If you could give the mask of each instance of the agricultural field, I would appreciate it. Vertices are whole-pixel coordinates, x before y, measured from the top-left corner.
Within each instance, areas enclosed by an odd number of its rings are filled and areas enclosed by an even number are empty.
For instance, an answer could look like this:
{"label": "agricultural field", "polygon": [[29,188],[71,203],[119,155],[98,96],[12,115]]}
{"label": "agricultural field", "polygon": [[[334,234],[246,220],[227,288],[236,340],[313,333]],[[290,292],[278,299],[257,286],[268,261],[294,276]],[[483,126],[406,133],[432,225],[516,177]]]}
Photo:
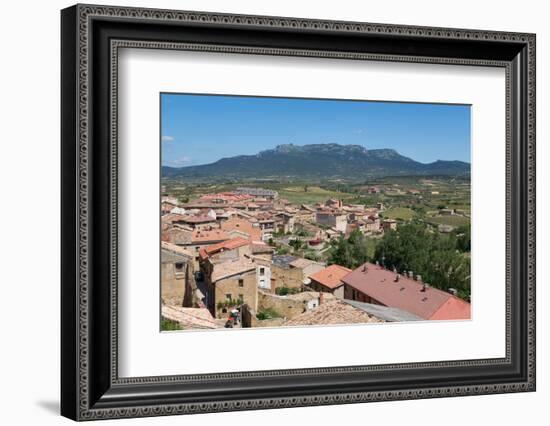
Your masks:
{"label": "agricultural field", "polygon": [[426,222],[437,225],[441,224],[454,226],[456,227],[464,225],[470,225],[470,219],[466,217],[457,215],[453,215],[451,216],[443,216],[429,217],[425,219]]}
{"label": "agricultural field", "polygon": [[355,196],[353,194],[329,190],[316,186],[302,185],[300,186],[296,186],[286,187],[279,190],[279,196],[286,199],[290,202],[297,205],[304,204],[314,204],[320,202],[324,202],[328,199],[332,198],[341,199],[345,201]]}
{"label": "agricultural field", "polygon": [[415,211],[409,208],[403,207],[394,207],[390,209],[383,212],[383,217],[385,218],[408,221],[412,219],[416,215]]}

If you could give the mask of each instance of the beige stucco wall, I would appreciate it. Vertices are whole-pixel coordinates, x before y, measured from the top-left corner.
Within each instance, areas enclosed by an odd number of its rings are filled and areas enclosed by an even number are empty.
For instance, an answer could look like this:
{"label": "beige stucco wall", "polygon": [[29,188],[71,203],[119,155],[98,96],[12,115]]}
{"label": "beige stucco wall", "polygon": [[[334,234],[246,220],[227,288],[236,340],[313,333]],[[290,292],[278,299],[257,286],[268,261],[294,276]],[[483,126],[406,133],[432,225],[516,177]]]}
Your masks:
{"label": "beige stucco wall", "polygon": [[[243,301],[253,309],[257,309],[258,298],[256,276],[256,270],[232,276],[213,283],[214,295],[213,305],[216,312],[216,317],[220,319],[222,311],[218,312],[217,305],[219,302],[223,302],[227,300],[226,294],[231,294],[231,298],[235,300],[239,299],[239,295],[243,295]],[[241,278],[243,282],[242,287],[238,285]]]}

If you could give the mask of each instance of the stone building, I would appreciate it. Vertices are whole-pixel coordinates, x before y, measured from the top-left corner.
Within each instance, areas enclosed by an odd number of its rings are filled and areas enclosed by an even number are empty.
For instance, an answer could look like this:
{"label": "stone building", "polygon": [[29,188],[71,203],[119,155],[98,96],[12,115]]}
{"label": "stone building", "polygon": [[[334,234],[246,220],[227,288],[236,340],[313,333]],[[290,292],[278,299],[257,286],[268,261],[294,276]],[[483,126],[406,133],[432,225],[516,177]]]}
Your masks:
{"label": "stone building", "polygon": [[161,297],[164,304],[179,306],[191,306],[195,303],[193,301],[194,279],[193,274],[194,270],[192,253],[182,248],[170,243],[162,242],[161,251]]}
{"label": "stone building", "polygon": [[280,212],[275,215],[276,219],[277,219],[276,224],[276,228],[278,232],[287,234],[288,233],[294,233],[294,228],[295,220],[294,215],[287,212]]}
{"label": "stone building", "polygon": [[220,318],[228,308],[242,304],[246,304],[256,311],[258,295],[257,263],[245,258],[216,264],[207,263],[206,272],[204,276],[207,290],[206,301],[207,307],[215,318]]}
{"label": "stone building", "polygon": [[343,233],[346,231],[347,223],[347,215],[342,213],[329,210],[319,210],[316,214],[316,221],[318,224],[333,228],[338,231]]}
{"label": "stone building", "polygon": [[392,230],[396,230],[397,228],[397,223],[395,220],[391,219],[384,219],[382,223],[382,227],[384,231]]}

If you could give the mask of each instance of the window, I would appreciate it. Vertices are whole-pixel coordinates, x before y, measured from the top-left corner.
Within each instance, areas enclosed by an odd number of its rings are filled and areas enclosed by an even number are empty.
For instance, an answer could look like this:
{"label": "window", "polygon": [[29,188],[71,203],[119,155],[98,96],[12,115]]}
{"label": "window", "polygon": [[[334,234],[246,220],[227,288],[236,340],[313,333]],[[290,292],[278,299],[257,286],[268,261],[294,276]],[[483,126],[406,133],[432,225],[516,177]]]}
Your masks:
{"label": "window", "polygon": [[243,294],[239,294],[238,296],[238,300],[242,302],[243,300],[244,302],[244,298]]}
{"label": "window", "polygon": [[226,294],[226,300],[228,300],[228,301],[232,300],[232,295],[230,294]]}
{"label": "window", "polygon": [[244,287],[244,281],[243,279],[239,279],[238,282],[238,286],[240,287]]}
{"label": "window", "polygon": [[260,275],[263,275],[261,276],[265,275],[265,269],[264,267],[260,267]]}
{"label": "window", "polygon": [[175,263],[175,268],[177,272],[182,272],[184,267],[184,263],[180,262],[176,262],[178,263]]}

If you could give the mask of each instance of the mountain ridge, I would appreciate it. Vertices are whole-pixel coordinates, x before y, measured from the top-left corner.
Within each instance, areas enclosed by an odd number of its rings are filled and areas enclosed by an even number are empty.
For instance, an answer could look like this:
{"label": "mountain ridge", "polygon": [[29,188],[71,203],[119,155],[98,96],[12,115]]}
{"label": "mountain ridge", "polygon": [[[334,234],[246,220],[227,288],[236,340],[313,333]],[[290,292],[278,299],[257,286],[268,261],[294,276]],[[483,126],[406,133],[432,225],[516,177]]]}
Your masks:
{"label": "mountain ridge", "polygon": [[360,145],[345,145],[332,143],[303,145],[282,144],[270,149],[264,150],[252,155],[242,155],[222,158],[210,164],[180,167],[162,166],[163,177],[182,177],[199,179],[211,177],[220,178],[256,178],[291,177],[302,178],[309,177],[360,179],[365,177],[401,175],[466,175],[470,173],[470,163],[454,160],[437,160],[431,163],[422,163],[400,154],[392,148],[368,149]]}

